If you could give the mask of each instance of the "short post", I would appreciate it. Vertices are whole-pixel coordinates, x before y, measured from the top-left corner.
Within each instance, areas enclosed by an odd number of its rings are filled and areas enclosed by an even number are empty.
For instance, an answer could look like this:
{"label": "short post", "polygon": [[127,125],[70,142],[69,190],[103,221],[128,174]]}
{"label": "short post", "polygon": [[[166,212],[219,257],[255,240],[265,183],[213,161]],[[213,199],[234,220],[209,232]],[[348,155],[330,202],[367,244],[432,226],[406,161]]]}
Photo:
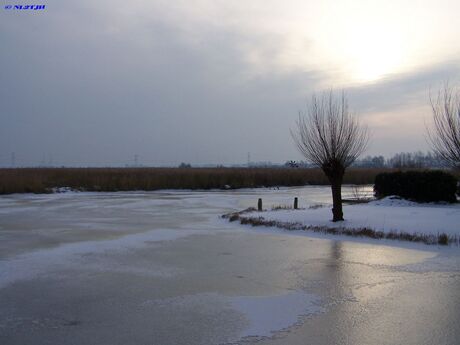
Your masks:
{"label": "short post", "polygon": [[298,197],[295,197],[294,200],[294,209],[298,209]]}
{"label": "short post", "polygon": [[259,198],[258,201],[258,211],[262,211],[262,198]]}

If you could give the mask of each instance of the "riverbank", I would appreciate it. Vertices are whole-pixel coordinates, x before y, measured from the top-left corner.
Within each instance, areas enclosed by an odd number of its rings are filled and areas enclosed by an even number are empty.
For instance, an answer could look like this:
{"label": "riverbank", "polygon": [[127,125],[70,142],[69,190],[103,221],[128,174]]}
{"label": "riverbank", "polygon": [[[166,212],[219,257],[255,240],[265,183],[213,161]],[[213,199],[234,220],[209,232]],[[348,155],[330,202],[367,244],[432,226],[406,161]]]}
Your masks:
{"label": "riverbank", "polygon": [[271,210],[258,212],[254,209],[249,209],[239,212],[223,215],[230,221],[238,221],[244,225],[276,227],[287,230],[299,230],[316,232],[328,234],[367,237],[378,239],[391,239],[442,245],[453,244],[459,245],[460,235],[460,230],[458,226],[460,222],[460,204],[421,204],[392,197],[388,197],[381,200],[377,200],[362,204],[344,205],[344,213],[345,221],[333,223],[330,219],[331,211],[329,205],[314,205],[304,209],[295,210],[290,208],[277,207]]}

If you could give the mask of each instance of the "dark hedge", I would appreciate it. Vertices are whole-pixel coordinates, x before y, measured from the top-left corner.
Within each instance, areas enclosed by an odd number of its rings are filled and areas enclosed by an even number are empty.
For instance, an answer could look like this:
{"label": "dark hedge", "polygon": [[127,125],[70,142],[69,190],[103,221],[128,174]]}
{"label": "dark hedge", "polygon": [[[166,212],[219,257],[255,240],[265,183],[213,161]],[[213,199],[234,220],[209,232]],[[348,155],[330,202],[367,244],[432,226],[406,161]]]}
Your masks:
{"label": "dark hedge", "polygon": [[381,173],[376,176],[374,188],[375,196],[379,198],[391,195],[396,195],[406,199],[422,202],[430,202],[439,201],[456,202],[456,196],[457,182],[456,178],[452,175],[443,171],[436,170],[430,171],[402,171],[386,173]]}

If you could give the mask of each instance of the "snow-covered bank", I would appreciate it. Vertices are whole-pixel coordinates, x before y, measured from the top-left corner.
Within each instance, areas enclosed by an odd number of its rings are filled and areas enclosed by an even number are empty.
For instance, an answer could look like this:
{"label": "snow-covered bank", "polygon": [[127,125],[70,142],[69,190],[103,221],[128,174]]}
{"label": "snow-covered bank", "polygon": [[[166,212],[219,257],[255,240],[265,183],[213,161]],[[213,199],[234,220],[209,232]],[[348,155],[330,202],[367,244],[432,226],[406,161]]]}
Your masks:
{"label": "snow-covered bank", "polygon": [[460,204],[420,204],[392,197],[388,197],[381,200],[372,201],[366,204],[344,205],[344,215],[345,221],[333,223],[331,219],[331,211],[329,206],[319,207],[312,207],[300,210],[284,209],[260,212],[254,211],[239,215],[240,221],[246,224],[276,226],[291,229],[311,229],[317,231],[323,229],[329,233],[333,233],[381,238],[398,238],[431,243],[435,243],[441,234],[446,234],[450,242],[458,242],[460,235]]}

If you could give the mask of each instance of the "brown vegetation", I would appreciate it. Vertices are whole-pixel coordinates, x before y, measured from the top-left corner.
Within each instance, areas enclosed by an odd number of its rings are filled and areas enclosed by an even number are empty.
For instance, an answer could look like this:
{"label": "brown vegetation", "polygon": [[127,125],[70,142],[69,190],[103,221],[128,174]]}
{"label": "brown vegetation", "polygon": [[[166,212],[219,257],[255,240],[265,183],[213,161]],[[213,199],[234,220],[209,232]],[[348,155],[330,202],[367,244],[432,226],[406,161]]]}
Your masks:
{"label": "brown vegetation", "polygon": [[[21,193],[50,193],[52,188],[69,187],[76,190],[95,191],[121,191],[175,189],[209,189],[236,188],[245,188],[281,186],[328,185],[329,181],[320,169],[251,168],[188,168],[184,169],[176,168],[19,168],[15,169],[0,169],[0,194]],[[389,169],[369,169],[358,168],[347,171],[344,178],[344,183],[351,184],[372,184],[376,175],[383,171],[393,171]]]}

